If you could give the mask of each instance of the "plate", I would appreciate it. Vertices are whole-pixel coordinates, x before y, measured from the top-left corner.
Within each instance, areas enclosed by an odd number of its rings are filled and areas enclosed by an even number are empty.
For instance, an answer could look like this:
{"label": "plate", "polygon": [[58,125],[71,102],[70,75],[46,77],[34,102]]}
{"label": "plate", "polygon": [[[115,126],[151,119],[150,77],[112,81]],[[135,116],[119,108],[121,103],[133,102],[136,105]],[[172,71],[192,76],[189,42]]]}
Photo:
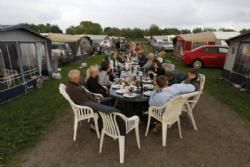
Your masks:
{"label": "plate", "polygon": [[124,89],[120,89],[115,91],[117,92],[115,93],[122,94],[126,93],[126,90]]}
{"label": "plate", "polygon": [[117,85],[112,85],[112,88],[115,89],[119,89],[120,87],[120,85],[116,84]]}
{"label": "plate", "polygon": [[148,89],[152,89],[150,90],[154,89],[154,85],[150,84],[144,84],[143,87]]}
{"label": "plate", "polygon": [[128,94],[126,93],[122,95],[127,98],[133,98],[137,96],[138,95],[134,93]]}
{"label": "plate", "polygon": [[143,80],[144,83],[153,83],[153,80],[149,79],[150,80]]}
{"label": "plate", "polygon": [[147,91],[143,93],[145,96],[151,96],[152,92],[153,91]]}

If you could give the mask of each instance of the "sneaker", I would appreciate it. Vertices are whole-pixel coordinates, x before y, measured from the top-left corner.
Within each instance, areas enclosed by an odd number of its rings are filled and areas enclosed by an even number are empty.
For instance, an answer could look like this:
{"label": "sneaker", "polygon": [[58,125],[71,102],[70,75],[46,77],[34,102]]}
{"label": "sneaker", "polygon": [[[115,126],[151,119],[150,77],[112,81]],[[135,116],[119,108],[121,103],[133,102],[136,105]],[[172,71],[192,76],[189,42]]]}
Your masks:
{"label": "sneaker", "polygon": [[90,124],[90,130],[95,132],[96,130],[96,129],[94,125],[95,124]]}
{"label": "sneaker", "polygon": [[153,127],[152,131],[154,134],[159,134],[161,131],[161,127],[163,126],[159,123],[157,124],[156,124],[154,128]]}

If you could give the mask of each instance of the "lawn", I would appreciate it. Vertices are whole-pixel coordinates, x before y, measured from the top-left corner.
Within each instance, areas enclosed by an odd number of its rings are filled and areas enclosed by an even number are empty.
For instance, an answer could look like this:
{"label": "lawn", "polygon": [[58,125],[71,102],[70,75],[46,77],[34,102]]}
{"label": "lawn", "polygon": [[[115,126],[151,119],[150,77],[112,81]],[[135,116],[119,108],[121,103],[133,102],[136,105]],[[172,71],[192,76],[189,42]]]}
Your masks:
{"label": "lawn", "polygon": [[[63,82],[65,83],[67,79],[67,74],[70,69],[74,68],[79,67],[81,62],[78,61],[73,63],[68,64],[62,67],[62,80],[50,80],[46,81],[42,89],[35,89],[27,94],[12,101],[6,104],[0,106],[0,167],[1,167],[8,163],[14,155],[33,146],[38,142],[41,137],[52,124],[56,117],[64,113],[69,106],[60,94],[59,95],[58,89],[59,83]],[[103,58],[103,55],[97,55],[96,57],[91,57],[86,60],[87,64],[100,64]],[[87,69],[81,69],[82,73]]]}
{"label": "lawn", "polygon": [[[221,79],[220,78],[222,71],[221,69],[211,68],[203,68],[199,70],[199,72],[205,74],[206,78],[205,91],[216,98],[218,100],[223,103],[227,105],[245,119],[249,120],[250,122],[250,93],[248,92],[241,92],[237,89],[232,86],[232,84]],[[171,57],[171,52],[167,52],[167,59],[171,61],[176,67],[179,71],[183,72],[187,72],[191,67],[185,66],[179,59],[175,59]],[[153,48],[146,44],[144,46],[145,50],[152,52],[154,52]]]}

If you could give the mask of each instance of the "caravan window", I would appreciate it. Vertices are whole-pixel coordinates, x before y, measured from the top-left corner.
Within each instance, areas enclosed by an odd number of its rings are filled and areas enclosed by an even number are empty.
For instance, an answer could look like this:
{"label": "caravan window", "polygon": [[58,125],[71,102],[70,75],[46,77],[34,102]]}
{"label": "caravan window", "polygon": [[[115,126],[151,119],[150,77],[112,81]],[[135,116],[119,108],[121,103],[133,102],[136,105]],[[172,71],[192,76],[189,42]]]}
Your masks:
{"label": "caravan window", "polygon": [[234,66],[233,71],[237,72],[238,73],[243,75],[250,76],[250,43],[243,43],[239,45],[241,46],[240,47],[239,49],[236,57]]}
{"label": "caravan window", "polygon": [[25,81],[31,80],[32,79],[36,79],[39,75],[40,74],[39,71],[38,61],[37,57],[36,48],[34,43],[21,43],[20,46],[21,54],[21,58],[22,64],[24,75]]}
{"label": "caravan window", "polygon": [[20,65],[20,60],[18,56],[17,45],[15,42],[10,42],[6,43],[4,42],[0,42],[0,91],[2,91],[16,86],[21,84],[23,80],[22,81],[22,77]]}

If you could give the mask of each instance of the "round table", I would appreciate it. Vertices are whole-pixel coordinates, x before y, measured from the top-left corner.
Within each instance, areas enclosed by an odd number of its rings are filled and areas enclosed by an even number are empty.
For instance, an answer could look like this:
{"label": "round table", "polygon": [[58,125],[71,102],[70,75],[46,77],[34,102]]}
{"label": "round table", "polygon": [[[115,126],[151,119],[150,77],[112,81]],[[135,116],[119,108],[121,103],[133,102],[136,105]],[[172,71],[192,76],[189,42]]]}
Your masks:
{"label": "round table", "polygon": [[142,93],[137,93],[137,96],[132,98],[129,98],[125,97],[121,94],[116,93],[116,90],[118,89],[113,89],[111,86],[110,91],[110,96],[114,98],[116,101],[116,103],[118,103],[122,106],[120,109],[123,113],[123,114],[127,116],[138,115],[141,119],[143,122],[147,120],[146,119],[144,113],[145,112],[147,111],[149,106],[148,107],[149,96],[142,95],[144,94]]}

